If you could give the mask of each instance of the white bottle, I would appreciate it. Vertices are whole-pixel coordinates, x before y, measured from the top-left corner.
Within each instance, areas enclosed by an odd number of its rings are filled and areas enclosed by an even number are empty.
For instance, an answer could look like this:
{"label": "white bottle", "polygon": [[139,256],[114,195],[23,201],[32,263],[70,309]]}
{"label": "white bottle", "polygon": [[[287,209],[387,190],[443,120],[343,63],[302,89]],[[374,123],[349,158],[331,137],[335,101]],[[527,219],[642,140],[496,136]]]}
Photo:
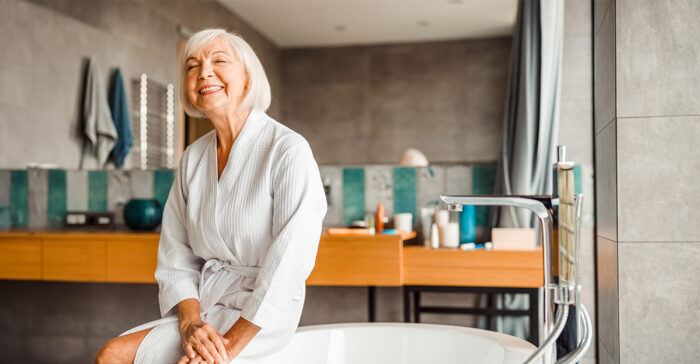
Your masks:
{"label": "white bottle", "polygon": [[439,248],[439,232],[438,227],[436,223],[433,223],[431,227],[431,232],[430,236],[431,236],[430,240],[431,246],[434,250]]}

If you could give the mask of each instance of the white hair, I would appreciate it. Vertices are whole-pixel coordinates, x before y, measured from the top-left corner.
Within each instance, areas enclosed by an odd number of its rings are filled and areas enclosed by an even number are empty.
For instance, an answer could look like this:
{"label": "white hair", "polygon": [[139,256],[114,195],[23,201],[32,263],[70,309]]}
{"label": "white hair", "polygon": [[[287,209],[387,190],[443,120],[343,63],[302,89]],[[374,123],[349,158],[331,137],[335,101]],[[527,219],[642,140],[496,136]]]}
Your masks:
{"label": "white hair", "polygon": [[187,41],[184,47],[180,61],[179,74],[180,98],[185,112],[192,117],[205,118],[204,114],[191,103],[188,97],[185,78],[186,70],[186,61],[191,55],[212,41],[218,38],[225,42],[235,52],[235,56],[242,62],[248,75],[249,87],[239,107],[245,110],[256,110],[265,111],[269,108],[271,101],[271,88],[263,67],[259,59],[249,44],[238,35],[230,33],[223,29],[215,28],[202,30],[192,35]]}

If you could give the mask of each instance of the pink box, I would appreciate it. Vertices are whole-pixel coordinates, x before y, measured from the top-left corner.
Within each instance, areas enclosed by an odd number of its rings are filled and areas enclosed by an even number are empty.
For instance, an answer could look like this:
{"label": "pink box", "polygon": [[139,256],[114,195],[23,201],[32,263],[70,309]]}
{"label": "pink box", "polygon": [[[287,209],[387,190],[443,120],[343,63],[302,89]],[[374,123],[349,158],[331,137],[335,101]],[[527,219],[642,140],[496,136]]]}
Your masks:
{"label": "pink box", "polygon": [[533,250],[537,249],[535,228],[493,228],[491,232],[492,236],[493,250]]}

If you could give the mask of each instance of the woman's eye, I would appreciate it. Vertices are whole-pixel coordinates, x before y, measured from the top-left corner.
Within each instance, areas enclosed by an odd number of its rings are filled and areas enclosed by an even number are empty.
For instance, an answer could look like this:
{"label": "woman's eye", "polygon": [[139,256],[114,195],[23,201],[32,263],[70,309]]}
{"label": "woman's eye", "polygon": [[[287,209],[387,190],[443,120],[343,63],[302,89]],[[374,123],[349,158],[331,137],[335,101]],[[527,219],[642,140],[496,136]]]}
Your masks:
{"label": "woman's eye", "polygon": [[193,64],[195,65],[191,65],[187,67],[187,70],[190,70],[198,66],[199,65]]}
{"label": "woman's eye", "polygon": [[225,60],[216,60],[215,63],[225,63]]}

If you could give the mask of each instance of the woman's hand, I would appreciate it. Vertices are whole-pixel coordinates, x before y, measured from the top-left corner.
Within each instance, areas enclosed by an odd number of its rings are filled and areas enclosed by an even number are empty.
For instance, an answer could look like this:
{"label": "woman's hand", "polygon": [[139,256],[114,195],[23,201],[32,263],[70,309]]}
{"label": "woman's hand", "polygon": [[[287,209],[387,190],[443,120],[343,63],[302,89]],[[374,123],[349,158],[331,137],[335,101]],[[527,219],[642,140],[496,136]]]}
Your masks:
{"label": "woman's hand", "polygon": [[[187,355],[184,359],[190,361],[184,361],[181,359],[179,363],[195,363],[224,364],[229,362],[229,356],[226,347],[228,340],[218,333],[213,326],[199,319],[186,322],[181,322],[180,328],[183,345]],[[199,361],[196,357],[200,357]]]}
{"label": "woman's hand", "polygon": [[[176,363],[179,364],[200,364],[207,363],[207,361],[199,355],[196,355],[195,357],[191,359],[186,356],[184,356]],[[226,360],[224,363],[228,363]]]}

